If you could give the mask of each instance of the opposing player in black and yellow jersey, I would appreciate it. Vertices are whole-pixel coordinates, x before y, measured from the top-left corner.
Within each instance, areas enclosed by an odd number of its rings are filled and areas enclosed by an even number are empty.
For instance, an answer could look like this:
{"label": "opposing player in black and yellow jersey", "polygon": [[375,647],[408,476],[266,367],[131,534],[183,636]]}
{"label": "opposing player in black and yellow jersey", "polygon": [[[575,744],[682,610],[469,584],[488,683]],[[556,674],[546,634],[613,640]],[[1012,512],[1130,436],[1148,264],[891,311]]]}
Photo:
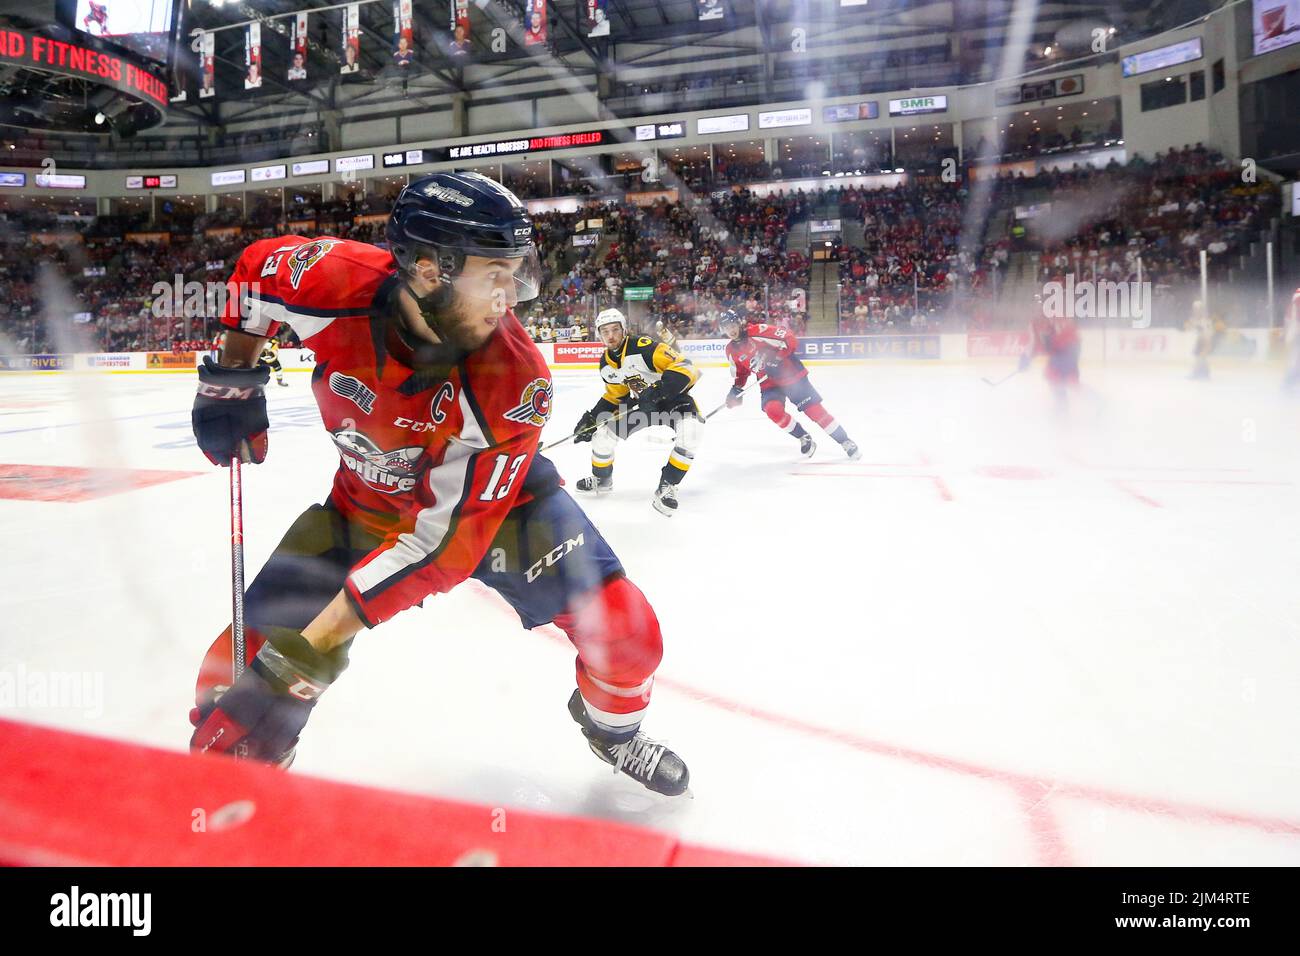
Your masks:
{"label": "opposing player in black and yellow jersey", "polygon": [[675,441],[651,504],[661,513],[671,517],[678,507],[676,488],[691,466],[703,436],[704,418],[689,392],[699,378],[699,371],[683,356],[668,345],[649,336],[629,336],[626,317],[617,309],[606,309],[597,316],[596,330],[606,348],[600,359],[600,374],[606,389],[597,404],[583,415],[575,431],[575,442],[592,441],[592,476],[580,480],[575,487],[582,492],[606,493],[611,490],[616,442],[650,425],[665,424],[674,430]]}
{"label": "opposing player in black and yellow jersey", "polygon": [[283,377],[283,370],[278,359],[279,341],[274,337],[270,337],[266,341],[260,355],[260,362],[269,366],[276,376],[277,383],[282,386],[288,386]]}

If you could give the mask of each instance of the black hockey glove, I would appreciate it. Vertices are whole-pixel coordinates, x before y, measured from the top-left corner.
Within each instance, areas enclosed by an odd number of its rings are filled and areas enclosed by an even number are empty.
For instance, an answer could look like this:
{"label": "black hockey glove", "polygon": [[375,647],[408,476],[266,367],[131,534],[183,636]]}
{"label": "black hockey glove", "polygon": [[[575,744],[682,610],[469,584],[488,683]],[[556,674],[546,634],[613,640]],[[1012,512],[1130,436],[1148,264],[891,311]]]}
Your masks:
{"label": "black hockey glove", "polygon": [[654,382],[641,391],[638,397],[638,407],[642,410],[648,412],[657,411],[660,405],[671,396],[666,394],[662,382]]}
{"label": "black hockey glove", "polygon": [[575,429],[575,435],[574,439],[575,443],[587,442],[592,440],[599,426],[595,413],[591,409],[584,413]]}
{"label": "black hockey glove", "polygon": [[732,408],[740,406],[743,400],[743,394],[744,390],[739,386],[733,386],[728,393],[725,402],[726,408]]}
{"label": "black hockey glove", "polygon": [[270,626],[261,630],[267,640],[249,666],[229,690],[209,698],[190,713],[196,729],[190,743],[191,752],[231,754],[269,763],[280,763],[292,752],[318,698],[347,666],[346,644],[324,654],[314,649],[298,631]]}
{"label": "black hockey glove", "polygon": [[263,387],[269,382],[269,368],[263,363],[252,369],[225,368],[216,364],[210,356],[206,356],[198,372],[200,380],[192,412],[192,426],[199,448],[212,463],[226,467],[237,453],[243,462],[260,463],[266,458],[268,420]]}

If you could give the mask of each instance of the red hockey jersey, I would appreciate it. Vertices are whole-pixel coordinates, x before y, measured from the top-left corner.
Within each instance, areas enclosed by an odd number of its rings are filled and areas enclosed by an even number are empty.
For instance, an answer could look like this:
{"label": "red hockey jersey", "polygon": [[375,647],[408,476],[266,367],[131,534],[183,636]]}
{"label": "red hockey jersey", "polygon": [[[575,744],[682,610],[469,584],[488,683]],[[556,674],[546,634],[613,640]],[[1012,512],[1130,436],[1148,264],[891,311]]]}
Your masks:
{"label": "red hockey jersey", "polygon": [[281,323],[289,324],[317,358],[311,384],[323,421],[341,457],[331,493],[332,501],[349,520],[386,539],[351,571],[345,587],[360,617],[371,627],[420,602],[428,595],[447,591],[473,574],[509,510],[522,499],[521,492],[549,413],[552,388],[548,367],[512,312],[506,315],[485,345],[470,353],[451,353],[446,374],[417,373],[388,351],[382,318],[371,306],[391,292],[396,266],[389,253],[369,244],[341,239],[288,236],[255,242],[242,254],[231,281],[250,284],[226,310],[224,324],[256,335],[273,335]]}
{"label": "red hockey jersey", "polygon": [[1031,322],[1030,331],[1030,354],[1040,354],[1057,355],[1078,347],[1080,340],[1078,328],[1074,320],[1067,317],[1054,318],[1038,317]]}
{"label": "red hockey jersey", "polygon": [[751,323],[745,327],[745,332],[739,340],[727,342],[726,353],[737,387],[743,387],[752,371],[761,388],[786,386],[808,375],[807,369],[796,356],[797,338],[791,330],[765,323]]}

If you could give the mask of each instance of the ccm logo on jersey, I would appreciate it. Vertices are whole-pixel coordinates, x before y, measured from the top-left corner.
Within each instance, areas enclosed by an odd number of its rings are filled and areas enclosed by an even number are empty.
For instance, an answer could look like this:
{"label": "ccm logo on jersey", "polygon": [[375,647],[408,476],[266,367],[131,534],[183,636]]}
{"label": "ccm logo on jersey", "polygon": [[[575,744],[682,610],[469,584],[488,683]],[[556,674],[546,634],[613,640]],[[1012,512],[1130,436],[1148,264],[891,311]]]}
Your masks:
{"label": "ccm logo on jersey", "polygon": [[398,427],[406,428],[418,433],[434,431],[447,417],[447,413],[443,410],[443,406],[454,399],[454,388],[450,382],[444,382],[430,404],[430,410],[431,422],[423,422],[404,417],[400,417],[394,420],[393,424]]}
{"label": "ccm logo on jersey", "polygon": [[537,378],[527,385],[521,395],[520,404],[504,413],[503,417],[508,420],[531,425],[540,428],[544,425],[550,415],[552,395],[552,383],[544,378]]}
{"label": "ccm logo on jersey", "polygon": [[526,579],[529,584],[533,581],[546,569],[550,567],[571,552],[584,545],[584,534],[580,533],[576,538],[567,540],[550,551],[527,570]]}

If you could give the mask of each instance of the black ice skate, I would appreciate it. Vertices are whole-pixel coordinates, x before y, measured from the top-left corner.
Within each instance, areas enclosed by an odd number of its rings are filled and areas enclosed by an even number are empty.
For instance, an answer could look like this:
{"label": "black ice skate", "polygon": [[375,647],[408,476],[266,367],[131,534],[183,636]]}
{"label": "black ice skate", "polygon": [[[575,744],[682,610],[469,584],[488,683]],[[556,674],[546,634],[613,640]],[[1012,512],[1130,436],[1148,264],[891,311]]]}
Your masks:
{"label": "black ice skate", "polygon": [[810,433],[805,433],[800,439],[800,455],[804,458],[810,458],[816,452],[816,445]]}
{"label": "black ice skate", "polygon": [[849,459],[855,461],[859,460],[862,456],[859,446],[852,440],[845,440],[841,445]]}
{"label": "black ice skate", "polygon": [[287,387],[288,383],[281,377],[277,377],[277,381],[278,385],[282,386]]}
{"label": "black ice skate", "polygon": [[569,712],[575,721],[580,725],[592,751],[604,761],[652,791],[668,796],[676,796],[685,792],[689,784],[689,772],[683,760],[661,743],[651,740],[639,731],[630,740],[610,744],[601,730],[595,727],[588,716],[579,690],[575,690],[568,703]]}
{"label": "black ice skate", "polygon": [[665,480],[661,480],[660,484],[654,495],[652,506],[658,511],[666,516],[671,516],[675,514],[678,507],[675,491],[675,485]]}
{"label": "black ice skate", "polygon": [[579,479],[576,484],[577,490],[582,492],[600,494],[606,494],[612,491],[612,478],[600,479],[593,475]]}

